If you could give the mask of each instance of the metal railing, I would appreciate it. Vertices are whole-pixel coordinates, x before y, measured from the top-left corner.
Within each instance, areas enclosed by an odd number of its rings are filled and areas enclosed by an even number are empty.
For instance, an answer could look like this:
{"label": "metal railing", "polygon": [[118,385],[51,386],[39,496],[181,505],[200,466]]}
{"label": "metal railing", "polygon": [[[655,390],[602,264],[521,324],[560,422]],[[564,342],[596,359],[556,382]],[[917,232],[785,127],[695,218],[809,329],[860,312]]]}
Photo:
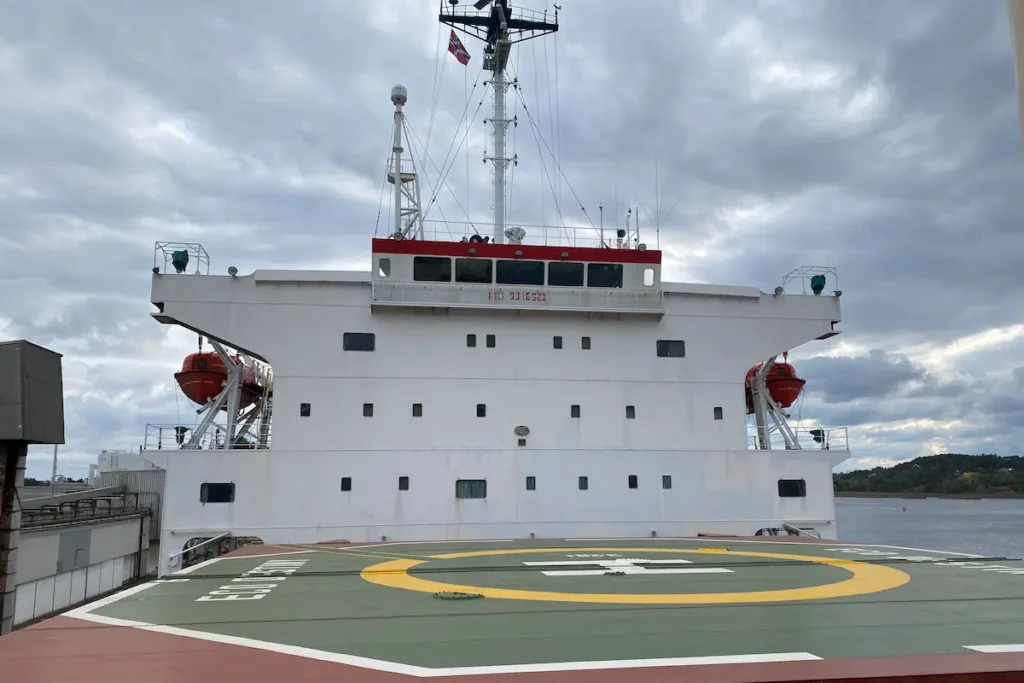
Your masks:
{"label": "metal railing", "polygon": [[[645,243],[637,237],[636,229],[624,230],[624,235],[621,239],[615,227],[598,228],[590,225],[575,225],[552,226],[548,225],[516,223],[506,226],[507,232],[519,227],[526,233],[520,243],[528,245],[605,248],[637,249],[641,243],[647,248],[655,249],[655,245]],[[448,242],[469,240],[472,236],[491,237],[494,233],[494,224],[487,222],[424,220],[423,225],[423,239]]]}
{"label": "metal railing", "polygon": [[130,492],[121,492],[110,495],[97,495],[90,497],[85,497],[90,491],[84,491],[76,495],[74,500],[59,500],[63,496],[57,496],[52,499],[40,498],[33,501],[33,506],[22,509],[22,528],[28,529],[103,519],[112,519],[152,513],[149,506],[140,504],[139,494]]}
{"label": "metal railing", "polygon": [[[210,429],[203,435],[199,442],[198,449],[222,449],[226,447],[230,449],[251,450],[257,449],[262,450],[270,448],[272,430],[270,424],[263,431],[258,422],[247,435],[226,446],[226,431],[223,427]],[[191,437],[191,430],[195,429],[197,425],[155,424],[147,424],[142,450],[146,451],[159,450],[183,450],[183,446],[188,443]],[[258,443],[258,437],[265,431],[267,444],[263,445]],[[187,430],[182,432],[178,430]]]}
{"label": "metal railing", "polygon": [[165,274],[170,273],[209,275],[210,265],[210,258],[204,247],[198,243],[174,242],[156,242],[154,251],[153,272]]}
{"label": "metal railing", "polygon": [[[810,428],[791,428],[802,450],[849,450],[847,427],[835,427],[831,428],[814,427]],[[769,428],[767,431],[772,450],[782,450],[786,449],[786,442],[782,434],[773,428]],[[759,450],[758,427],[748,425],[748,449]]]}
{"label": "metal railing", "polygon": [[372,285],[372,301],[376,304],[407,305],[429,305],[544,310],[568,310],[658,313],[664,312],[664,295],[660,289],[570,288],[466,285],[456,284],[401,282],[389,283],[375,280]]}

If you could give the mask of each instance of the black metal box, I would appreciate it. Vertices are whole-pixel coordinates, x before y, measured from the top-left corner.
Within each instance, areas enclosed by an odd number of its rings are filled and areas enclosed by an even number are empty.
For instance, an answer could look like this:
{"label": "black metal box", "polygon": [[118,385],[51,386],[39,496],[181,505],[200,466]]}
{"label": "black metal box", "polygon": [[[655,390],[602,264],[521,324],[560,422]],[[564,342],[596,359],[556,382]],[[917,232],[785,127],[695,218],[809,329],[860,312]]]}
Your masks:
{"label": "black metal box", "polygon": [[49,350],[24,340],[6,342],[0,342],[0,441],[8,440],[42,444],[65,444],[61,354]]}

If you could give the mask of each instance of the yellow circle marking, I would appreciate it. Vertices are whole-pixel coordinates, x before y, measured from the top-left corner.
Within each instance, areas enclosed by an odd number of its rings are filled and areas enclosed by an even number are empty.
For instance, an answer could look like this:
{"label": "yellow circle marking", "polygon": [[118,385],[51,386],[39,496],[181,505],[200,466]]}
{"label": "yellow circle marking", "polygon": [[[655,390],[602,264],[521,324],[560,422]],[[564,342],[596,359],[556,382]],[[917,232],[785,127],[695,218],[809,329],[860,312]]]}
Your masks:
{"label": "yellow circle marking", "polygon": [[[800,588],[746,592],[658,594],[572,593],[469,586],[432,581],[409,575],[408,570],[426,562],[422,560],[397,559],[368,566],[361,571],[361,577],[368,582],[383,586],[430,593],[445,591],[477,593],[489,598],[582,603],[631,604],[714,604],[811,600],[837,598],[874,593],[902,586],[910,581],[910,575],[894,568],[846,559],[789,554],[715,549],[709,551],[716,554],[807,562],[839,567],[854,575],[845,580],[829,584]],[[430,556],[434,560],[503,555],[553,553],[625,552],[634,553],[679,553],[696,554],[709,553],[706,549],[645,548],[600,548],[504,549],[450,553]]]}

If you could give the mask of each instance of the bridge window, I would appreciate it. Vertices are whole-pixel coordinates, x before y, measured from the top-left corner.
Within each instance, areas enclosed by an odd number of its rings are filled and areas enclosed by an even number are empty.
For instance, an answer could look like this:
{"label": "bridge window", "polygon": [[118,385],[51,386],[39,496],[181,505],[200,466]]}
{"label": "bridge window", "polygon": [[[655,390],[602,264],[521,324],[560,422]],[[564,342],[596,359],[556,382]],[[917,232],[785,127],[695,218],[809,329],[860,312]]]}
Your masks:
{"label": "bridge window", "polygon": [[806,483],[804,479],[780,479],[778,482],[778,493],[780,497],[806,497]]}
{"label": "bridge window", "polygon": [[208,482],[201,484],[200,492],[200,499],[202,504],[211,503],[232,503],[235,498],[235,483],[218,483]]}
{"label": "bridge window", "polygon": [[578,479],[578,486],[579,490],[588,490],[589,486],[588,477],[586,476],[580,476]]}
{"label": "bridge window", "polygon": [[550,286],[583,287],[584,279],[584,264],[577,262],[550,262],[548,265],[548,283]]}
{"label": "bridge window", "polygon": [[623,284],[623,268],[622,264],[589,263],[588,266],[588,278],[587,283],[588,287],[613,288],[621,288]]}
{"label": "bridge window", "polygon": [[672,479],[671,475],[662,475],[662,489],[672,489]]}
{"label": "bridge window", "polygon": [[379,277],[384,278],[390,277],[391,273],[391,262],[390,258],[382,257],[378,259],[378,271]]}
{"label": "bridge window", "polygon": [[413,279],[417,281],[444,282],[451,282],[452,276],[452,270],[451,259],[446,257],[422,256],[414,257]]}
{"label": "bridge window", "polygon": [[536,476],[526,476],[526,490],[531,491],[536,490]]}
{"label": "bridge window", "polygon": [[563,341],[561,336],[553,336],[553,349],[563,349]]}
{"label": "bridge window", "polygon": [[371,352],[375,350],[375,333],[345,332],[343,335],[343,350],[348,351],[366,351]]}
{"label": "bridge window", "polygon": [[364,417],[373,417],[373,403],[364,403],[362,413]]}
{"label": "bridge window", "polygon": [[311,414],[311,403],[300,403],[300,417],[309,417]]}
{"label": "bridge window", "polygon": [[635,419],[635,406],[631,405],[626,405],[626,419]]}
{"label": "bridge window", "polygon": [[496,280],[497,284],[516,285],[544,285],[545,265],[543,261],[499,260],[497,264]]}
{"label": "bridge window", "polygon": [[486,480],[456,480],[456,498],[463,499],[481,499],[486,498],[487,488],[487,484]]}
{"label": "bridge window", "polygon": [[638,489],[638,475],[628,475],[628,487],[631,489]]}
{"label": "bridge window", "polygon": [[493,261],[489,259],[480,259],[460,258],[455,260],[455,278],[456,282],[465,283],[474,283],[489,284],[493,282]]}
{"label": "bridge window", "polygon": [[723,420],[723,408],[719,406],[715,406],[713,412],[715,420]]}
{"label": "bridge window", "polygon": [[409,476],[399,476],[398,489],[402,491],[406,491],[409,490]]}
{"label": "bridge window", "polygon": [[685,357],[685,342],[682,340],[657,340],[657,357]]}
{"label": "bridge window", "polygon": [[340,487],[343,492],[351,491],[352,487],[352,481],[351,477],[341,477],[341,485]]}

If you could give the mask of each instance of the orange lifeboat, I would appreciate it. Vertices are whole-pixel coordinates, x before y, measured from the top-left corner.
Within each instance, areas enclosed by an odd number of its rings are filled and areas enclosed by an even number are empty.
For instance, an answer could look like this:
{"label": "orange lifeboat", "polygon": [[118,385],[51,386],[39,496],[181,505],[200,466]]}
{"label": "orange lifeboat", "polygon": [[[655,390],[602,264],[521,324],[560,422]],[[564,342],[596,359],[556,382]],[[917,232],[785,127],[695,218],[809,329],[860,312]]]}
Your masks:
{"label": "orange lifeboat", "polygon": [[[216,352],[200,352],[187,355],[183,362],[181,371],[173,376],[187,398],[200,405],[204,405],[221,392],[228,375],[224,362]],[[242,384],[238,408],[244,408],[253,404],[262,394],[262,387],[259,383],[254,367],[242,364],[240,357],[236,356],[232,359],[236,364],[242,365]]]}
{"label": "orange lifeboat", "polygon": [[[768,371],[765,380],[768,391],[773,400],[783,408],[789,408],[796,402],[805,384],[805,380],[797,376],[795,368],[787,362],[780,363],[776,362]],[[760,369],[762,364],[757,364],[748,370],[745,380],[745,389],[747,414],[754,414],[754,408],[751,387],[752,380],[756,372]]]}

